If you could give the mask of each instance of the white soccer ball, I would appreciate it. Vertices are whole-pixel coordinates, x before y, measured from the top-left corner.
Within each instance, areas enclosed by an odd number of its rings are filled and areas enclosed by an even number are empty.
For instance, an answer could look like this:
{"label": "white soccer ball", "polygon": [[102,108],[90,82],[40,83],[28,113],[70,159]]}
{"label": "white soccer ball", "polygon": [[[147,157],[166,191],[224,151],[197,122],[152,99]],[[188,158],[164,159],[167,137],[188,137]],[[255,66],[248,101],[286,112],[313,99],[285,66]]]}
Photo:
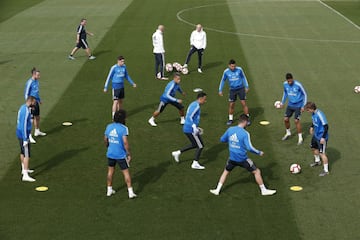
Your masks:
{"label": "white soccer ball", "polygon": [[181,64],[177,62],[175,62],[171,65],[175,68],[178,66],[181,66]]}
{"label": "white soccer ball", "polygon": [[360,93],[360,86],[355,86],[354,89],[355,94],[356,93]]}
{"label": "white soccer ball", "polygon": [[301,168],[299,164],[294,163],[294,165],[293,163],[290,167],[290,172],[293,174],[297,174],[301,172]]}
{"label": "white soccer ball", "polygon": [[185,75],[189,73],[188,68],[182,68],[181,72],[183,72],[181,73]]}
{"label": "white soccer ball", "polygon": [[281,101],[275,101],[274,106],[274,107],[278,109],[281,108]]}
{"label": "white soccer ball", "polygon": [[166,71],[168,72],[172,72],[173,70],[173,65],[171,63],[167,63],[165,66]]}

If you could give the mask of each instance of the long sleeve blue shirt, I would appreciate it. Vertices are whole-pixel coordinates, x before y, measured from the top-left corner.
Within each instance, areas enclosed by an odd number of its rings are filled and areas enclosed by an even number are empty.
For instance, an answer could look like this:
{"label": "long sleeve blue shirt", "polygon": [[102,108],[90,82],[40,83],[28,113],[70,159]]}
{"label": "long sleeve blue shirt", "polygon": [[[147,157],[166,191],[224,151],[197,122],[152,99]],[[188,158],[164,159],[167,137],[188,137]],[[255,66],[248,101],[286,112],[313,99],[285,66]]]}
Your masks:
{"label": "long sleeve blue shirt", "polygon": [[226,81],[229,81],[229,86],[231,91],[232,90],[237,89],[244,88],[248,89],[249,87],[248,82],[244,73],[241,67],[237,67],[232,71],[231,69],[227,68],[224,72],[222,78],[220,82],[219,88],[219,92],[222,92],[224,85]]}
{"label": "long sleeve blue shirt", "polygon": [[124,88],[124,79],[125,79],[132,85],[134,85],[134,83],[127,71],[126,65],[119,66],[118,64],[114,64],[116,65],[112,66],[107,77],[104,87],[105,90],[107,90],[109,82],[111,81],[112,83],[112,88],[115,89],[119,89]]}

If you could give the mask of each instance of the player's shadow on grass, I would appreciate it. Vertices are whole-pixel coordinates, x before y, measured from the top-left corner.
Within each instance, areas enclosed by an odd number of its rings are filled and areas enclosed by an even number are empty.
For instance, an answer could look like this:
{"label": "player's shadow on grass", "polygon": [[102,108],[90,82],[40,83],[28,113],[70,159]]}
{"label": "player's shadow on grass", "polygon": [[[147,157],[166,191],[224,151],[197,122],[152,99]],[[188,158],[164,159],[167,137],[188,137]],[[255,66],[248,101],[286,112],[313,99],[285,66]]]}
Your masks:
{"label": "player's shadow on grass", "polygon": [[203,69],[209,69],[214,68],[219,66],[224,65],[224,63],[220,61],[218,61],[214,62],[206,63],[203,67]]}
{"label": "player's shadow on grass", "polygon": [[107,53],[111,52],[111,50],[102,50],[100,51],[94,51],[94,55],[97,57]]}
{"label": "player's shadow on grass", "polygon": [[[262,107],[255,107],[253,108],[249,108],[250,118],[251,121],[253,121],[258,117],[263,115],[264,113],[264,108]],[[239,113],[238,114],[237,116],[238,116],[243,112]]]}
{"label": "player's shadow on grass", "polygon": [[156,108],[156,104],[158,104],[158,102],[153,102],[155,103],[151,103],[144,105],[141,106],[127,111],[127,115],[128,117],[136,114],[145,110],[146,109],[154,109]]}
{"label": "player's shadow on grass", "polygon": [[205,163],[209,162],[214,161],[217,159],[219,153],[227,149],[228,145],[224,143],[219,143],[212,146],[212,147],[207,150],[203,152],[203,155],[207,160],[203,162]]}
{"label": "player's shadow on grass", "polygon": [[[309,136],[312,137],[309,132],[310,127],[312,124],[312,122],[303,122],[302,125],[303,133],[303,137],[304,139]],[[294,128],[294,129],[296,133],[296,128]]]}
{"label": "player's shadow on grass", "polygon": [[[57,125],[51,129],[50,129],[46,131],[48,135],[51,134],[58,132],[65,129],[66,128],[67,128],[70,126],[63,126],[62,123],[57,123]],[[77,123],[83,122],[89,120],[86,118],[80,118],[82,119],[71,120],[72,124],[73,123],[73,127],[75,124],[75,127]],[[72,127],[71,125],[70,128],[71,127]]]}
{"label": "player's shadow on grass", "polygon": [[170,162],[162,162],[157,165],[148,167],[141,171],[135,174],[133,178],[133,182],[138,184],[136,191],[136,192],[141,193],[148,183],[149,184],[155,184],[160,178],[167,170],[167,169],[170,165]]}
{"label": "player's shadow on grass", "polygon": [[48,171],[53,168],[63,163],[67,160],[70,159],[81,152],[85,151],[89,149],[89,147],[83,147],[85,148],[73,149],[64,151],[59,153],[52,157],[48,160],[34,167],[36,171],[34,172],[33,176],[36,176],[40,174],[45,171]]}
{"label": "player's shadow on grass", "polygon": [[14,60],[3,60],[5,61],[0,61],[0,65],[8,63],[8,62],[12,62]]}
{"label": "player's shadow on grass", "polygon": [[329,146],[326,150],[326,154],[328,157],[330,166],[332,165],[341,158],[341,151],[340,153],[337,149],[330,147]]}

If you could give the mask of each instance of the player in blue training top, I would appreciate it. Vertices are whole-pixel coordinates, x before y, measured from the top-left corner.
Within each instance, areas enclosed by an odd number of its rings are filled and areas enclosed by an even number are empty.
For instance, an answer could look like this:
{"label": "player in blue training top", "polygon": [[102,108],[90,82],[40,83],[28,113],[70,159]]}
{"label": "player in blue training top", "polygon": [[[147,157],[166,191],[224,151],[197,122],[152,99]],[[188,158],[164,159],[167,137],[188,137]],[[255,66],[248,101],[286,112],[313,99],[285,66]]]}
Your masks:
{"label": "player in blue training top", "polygon": [[88,59],[91,60],[95,59],[96,57],[91,54],[91,51],[87,42],[87,35],[94,36],[94,34],[85,30],[85,27],[87,23],[87,20],[83,18],[84,19],[81,19],[80,23],[77,29],[76,41],[76,45],[68,57],[68,59],[73,60],[75,60],[75,57],[73,56],[80,48],[85,49],[86,52],[88,56]]}
{"label": "player in blue training top", "polygon": [[[40,104],[42,104],[39,93],[39,88],[40,71],[38,70],[34,67],[31,71],[32,77],[28,79],[25,86],[24,95],[25,100],[27,100],[30,95],[36,99],[36,103],[34,108],[31,113],[32,115],[35,130],[34,133],[35,136],[44,136],[47,134],[45,133],[40,131]],[[30,142],[32,143],[36,143],[35,139],[32,138],[31,133],[30,136]]]}
{"label": "player in blue training top", "polygon": [[248,123],[248,116],[245,114],[241,114],[239,118],[239,122],[238,126],[230,127],[223,135],[220,139],[221,143],[222,142],[228,143],[230,155],[224,170],[220,178],[216,189],[212,189],[209,191],[215,195],[219,195],[222,187],[229,173],[237,166],[239,166],[246,169],[250,172],[254,174],[255,180],[259,186],[261,191],[261,195],[272,195],[276,193],[276,190],[267,189],[264,184],[262,178],[260,169],[257,168],[254,163],[247,155],[247,151],[263,156],[264,154],[263,152],[253,147],[250,139],[250,135],[245,129]]}
{"label": "player in blue training top", "polygon": [[203,131],[199,128],[200,118],[200,112],[201,114],[200,106],[204,104],[206,101],[207,96],[205,92],[200,92],[197,96],[197,100],[193,102],[189,105],[186,113],[185,122],[183,127],[183,131],[190,141],[190,144],[183,147],[182,149],[172,152],[172,156],[173,156],[176,162],[179,162],[179,158],[180,154],[186,151],[196,148],[195,158],[192,163],[191,168],[196,169],[205,169],[205,167],[199,164],[198,160],[202,151],[204,147],[203,141],[201,135]]}
{"label": "player in blue training top", "polygon": [[124,85],[124,79],[126,79],[135,89],[136,85],[131,78],[128,73],[127,70],[125,63],[125,59],[123,56],[119,56],[117,60],[117,64],[111,67],[104,86],[104,92],[107,92],[109,82],[112,81],[113,106],[112,107],[112,118],[114,115],[114,113],[122,108],[123,100],[125,96]]}
{"label": "player in blue training top", "polygon": [[20,147],[20,158],[22,169],[22,181],[34,182],[36,180],[28,175],[31,173],[34,171],[29,169],[30,153],[30,148],[29,139],[32,127],[31,116],[31,110],[35,107],[36,103],[36,99],[32,96],[27,96],[26,103],[21,106],[18,112],[17,118],[17,122],[16,135],[18,139]]}
{"label": "player in blue training top", "polygon": [[321,165],[320,156],[323,163],[323,171],[318,176],[325,176],[329,174],[328,163],[328,158],[326,154],[326,149],[328,138],[328,130],[329,126],[325,114],[321,110],[317,109],[315,103],[311,102],[307,102],[305,106],[306,111],[312,114],[312,124],[310,128],[310,134],[313,136],[311,142],[311,147],[313,151],[315,159],[315,162],[310,164],[311,168],[316,166]]}
{"label": "player in blue training top", "polygon": [[[237,67],[234,59],[230,59],[228,68],[224,71],[219,87],[219,95],[223,97],[223,88],[226,81],[228,81],[230,89],[229,96],[229,119],[226,125],[231,125],[233,122],[233,117],[235,106],[236,101],[238,96],[242,105],[244,114],[250,117],[248,108],[246,102],[246,94],[249,90],[248,82],[244,73],[241,67]],[[251,124],[250,120],[249,118],[248,125]]]}
{"label": "player in blue training top", "polygon": [[163,93],[160,98],[160,102],[158,108],[154,112],[152,116],[148,121],[148,123],[152,126],[158,126],[155,122],[155,118],[160,115],[168,104],[170,104],[177,108],[179,110],[180,118],[180,124],[184,124],[185,123],[184,114],[184,107],[182,104],[182,99],[175,98],[176,92],[180,92],[184,97],[185,95],[185,91],[184,93],[180,86],[181,77],[179,73],[175,73],[174,76],[173,80],[168,83]]}
{"label": "player in blue training top", "polygon": [[291,136],[290,125],[290,118],[295,112],[294,119],[297,130],[298,136],[298,145],[303,144],[302,129],[300,121],[301,114],[304,110],[304,107],[307,101],[307,94],[304,88],[300,82],[293,79],[292,73],[286,73],[286,80],[283,84],[283,96],[281,102],[281,109],[288,98],[288,105],[284,117],[284,123],[286,128],[286,132],[282,140],[287,140]]}
{"label": "player in blue training top", "polygon": [[131,183],[131,178],[129,170],[129,164],[131,160],[130,145],[129,147],[128,136],[129,134],[128,129],[125,125],[126,113],[123,109],[115,112],[113,119],[113,123],[107,125],[104,135],[104,141],[107,148],[108,167],[107,182],[107,197],[116,194],[112,187],[113,176],[115,169],[116,162],[118,163],[122,171],[128,190],[128,197],[131,199],[137,196],[134,192]]}

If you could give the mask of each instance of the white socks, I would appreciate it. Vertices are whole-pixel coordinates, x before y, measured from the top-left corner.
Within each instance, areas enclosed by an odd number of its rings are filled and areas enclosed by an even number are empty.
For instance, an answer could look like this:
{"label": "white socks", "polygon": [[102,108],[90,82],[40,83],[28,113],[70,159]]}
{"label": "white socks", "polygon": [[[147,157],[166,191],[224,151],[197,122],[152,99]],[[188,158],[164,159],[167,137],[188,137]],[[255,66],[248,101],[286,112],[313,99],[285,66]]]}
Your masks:
{"label": "white socks", "polygon": [[323,164],[324,170],[324,172],[328,172],[329,171],[328,168],[328,164]]}
{"label": "white socks", "polygon": [[314,155],[315,161],[316,162],[320,162],[320,156],[318,155]]}
{"label": "white socks", "polygon": [[233,114],[229,114],[229,120],[233,120]]}
{"label": "white socks", "polygon": [[261,190],[262,191],[267,190],[264,184],[260,184],[262,185],[259,185],[259,187]]}
{"label": "white socks", "polygon": [[286,133],[287,135],[291,135],[291,133],[290,129],[286,129]]}

